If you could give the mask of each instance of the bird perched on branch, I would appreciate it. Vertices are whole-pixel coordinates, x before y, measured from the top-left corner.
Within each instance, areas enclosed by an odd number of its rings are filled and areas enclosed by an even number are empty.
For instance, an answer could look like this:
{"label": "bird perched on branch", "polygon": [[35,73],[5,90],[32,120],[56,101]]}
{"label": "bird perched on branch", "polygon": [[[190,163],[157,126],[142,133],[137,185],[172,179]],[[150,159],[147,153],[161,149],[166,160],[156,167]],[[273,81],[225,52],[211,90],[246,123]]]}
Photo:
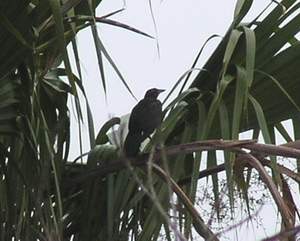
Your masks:
{"label": "bird perched on branch", "polygon": [[156,128],[161,124],[162,120],[162,104],[157,98],[160,93],[165,90],[153,88],[147,91],[143,99],[134,107],[132,111],[129,119],[129,123],[128,127],[129,131],[124,144],[124,152],[126,156],[131,157],[135,157],[139,153],[140,149],[139,149],[142,142],[153,133]]}

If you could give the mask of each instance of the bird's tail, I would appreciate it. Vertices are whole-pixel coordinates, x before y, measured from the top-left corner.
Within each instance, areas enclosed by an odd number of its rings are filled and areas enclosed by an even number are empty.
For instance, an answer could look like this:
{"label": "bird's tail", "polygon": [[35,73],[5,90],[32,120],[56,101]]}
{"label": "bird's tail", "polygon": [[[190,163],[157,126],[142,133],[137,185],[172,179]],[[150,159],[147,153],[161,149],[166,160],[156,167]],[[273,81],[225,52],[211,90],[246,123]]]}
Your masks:
{"label": "bird's tail", "polygon": [[140,146],[142,141],[143,141],[143,137],[141,133],[135,133],[129,132],[125,140],[124,145],[124,152],[127,157],[133,157],[137,156],[140,150]]}

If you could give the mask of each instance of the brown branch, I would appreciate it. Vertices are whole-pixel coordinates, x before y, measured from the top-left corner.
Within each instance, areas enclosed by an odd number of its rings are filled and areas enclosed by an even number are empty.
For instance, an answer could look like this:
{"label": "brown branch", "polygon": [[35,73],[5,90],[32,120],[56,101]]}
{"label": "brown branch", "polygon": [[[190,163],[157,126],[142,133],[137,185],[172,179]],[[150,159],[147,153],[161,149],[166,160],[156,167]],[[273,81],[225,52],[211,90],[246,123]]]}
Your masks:
{"label": "brown branch", "polygon": [[157,175],[168,183],[170,183],[172,189],[177,195],[193,218],[193,223],[196,230],[202,237],[206,240],[218,241],[219,239],[217,237],[204,222],[204,221],[201,217],[191,201],[186,195],[182,189],[179,186],[162,168],[155,164],[154,163],[153,168]]}
{"label": "brown branch", "polygon": [[240,155],[240,157],[244,158],[245,160],[259,172],[260,176],[269,189],[273,197],[273,198],[277,205],[278,209],[281,214],[284,223],[287,228],[291,228],[293,227],[292,220],[289,209],[286,205],[271,177],[268,174],[259,160],[252,155],[247,153],[245,153]]}
{"label": "brown branch", "polygon": [[285,230],[277,234],[275,234],[275,235],[262,240],[263,241],[269,241],[286,240],[288,238],[292,237],[298,234],[299,234],[300,230],[300,226],[297,226],[291,229]]}
{"label": "brown branch", "polygon": [[243,148],[250,150],[255,153],[255,152],[265,156],[270,155],[287,157],[294,158],[300,158],[300,150],[290,147],[286,145],[285,146],[281,145],[279,146],[268,144],[252,143],[254,144],[244,145]]}
{"label": "brown branch", "polygon": [[[247,161],[253,167],[258,171],[262,179],[268,187],[274,199],[283,218],[283,220],[287,228],[293,228],[290,212],[273,181],[266,171],[263,166],[264,165],[271,167],[271,161],[265,159],[259,160],[252,155],[245,152],[239,154],[239,158],[242,158]],[[199,178],[219,172],[225,170],[225,166],[226,165],[222,164],[215,167],[206,170],[200,173]],[[295,173],[289,169],[281,165],[277,165],[279,172],[287,175],[294,179],[294,180],[299,181],[300,177]],[[180,181],[179,184],[185,183],[191,179],[189,178]]]}
{"label": "brown branch", "polygon": [[[293,148],[294,147],[300,147],[300,141],[284,144],[286,145],[279,146],[267,144],[262,144],[256,143],[256,140],[242,140],[238,141],[214,140],[208,140],[206,141],[200,141],[167,147],[165,148],[165,152],[167,156],[172,156],[180,154],[184,154],[203,151],[214,150],[226,150],[238,153],[243,153],[243,148],[251,151],[258,154],[262,154],[262,156],[273,155],[296,158],[300,158],[300,150]],[[106,175],[113,172],[119,171],[126,168],[126,163],[127,159],[124,157],[119,158],[121,159],[114,160],[106,164],[100,166],[91,170],[87,170],[83,175],[70,180],[70,183],[66,186],[72,185],[83,182],[92,178],[98,178]],[[134,159],[130,160],[131,164],[134,166],[141,166],[147,163],[149,157],[148,153],[141,155]],[[161,155],[161,151],[159,149],[154,155],[154,160],[159,161]]]}
{"label": "brown branch", "polygon": [[[239,153],[242,151],[241,148],[250,143],[255,144],[256,140],[245,140],[235,141],[213,140],[208,140],[206,141],[200,141],[172,146],[165,148],[165,154],[168,156],[172,156],[180,154],[184,154],[202,151],[213,150],[228,150]],[[97,178],[105,176],[110,173],[114,172],[119,171],[126,168],[126,162],[129,160],[125,157],[118,158],[120,159],[110,161],[110,162],[93,169],[88,170],[81,176],[71,179],[70,183],[66,183],[66,186],[71,186],[88,180],[91,178]],[[146,164],[149,158],[149,153],[146,153],[139,156],[130,160],[131,166],[142,166]],[[157,150],[154,155],[154,161],[159,162],[161,154],[161,150]]]}
{"label": "brown branch", "polygon": [[290,148],[300,149],[300,140],[296,140],[296,141],[286,143],[280,146],[292,147]]}
{"label": "brown branch", "polygon": [[[259,150],[269,151],[274,152],[275,149],[279,147],[281,148],[284,147],[288,147],[288,149],[284,148],[285,149],[280,149],[280,151],[284,150],[284,154],[288,154],[285,152],[287,151],[291,153],[296,153],[294,149],[300,149],[300,140],[297,140],[297,141],[286,143],[279,146],[268,145],[260,144],[255,143],[255,147],[251,146],[250,147],[248,146],[249,149],[256,150],[256,154],[260,154],[255,156],[255,152],[251,154],[253,155],[259,159],[263,165],[272,168],[270,160],[264,158],[262,157],[267,156],[267,154],[260,153]],[[199,174],[198,178],[200,179],[208,176],[214,174],[221,172],[225,170],[225,164],[221,164],[216,166],[208,168],[204,170],[199,172]],[[299,174],[280,164],[277,164],[276,167],[277,167],[277,171],[288,176],[294,180],[300,183],[300,176]],[[179,180],[178,184],[181,185],[185,185],[191,182],[191,177],[187,177],[180,180]],[[261,148],[260,150],[261,146],[263,146],[262,149]],[[267,146],[267,148],[264,147]]]}
{"label": "brown branch", "polygon": [[[198,141],[190,143],[182,144],[177,145],[168,147],[165,149],[166,155],[170,156],[180,154],[184,154],[203,151],[216,150],[230,150],[235,152],[239,152],[242,150],[239,148],[243,148],[248,145],[250,146],[256,144],[257,140],[236,140],[232,141],[224,140],[208,140],[204,141]],[[160,151],[159,151],[155,153],[156,158],[160,156]],[[299,152],[299,158],[300,156],[300,150]]]}
{"label": "brown branch", "polygon": [[[199,172],[199,174],[198,178],[200,179],[220,172],[225,171],[225,164],[221,164],[216,166],[208,168],[204,170]],[[300,183],[300,176],[299,174],[280,164],[276,164],[277,170],[279,173],[284,174],[291,178],[295,181]],[[258,157],[260,158],[258,158],[262,164],[263,165],[272,168],[272,165],[270,160],[263,158]],[[178,183],[180,186],[189,184],[191,180],[191,177],[187,177],[179,180]]]}
{"label": "brown branch", "polygon": [[[225,171],[225,165],[224,163],[213,167],[210,167],[204,170],[199,172],[198,180],[199,179],[200,179],[220,172]],[[183,178],[178,181],[178,185],[185,185],[190,183],[191,181],[191,177],[185,177],[187,178]]]}
{"label": "brown branch", "polygon": [[235,224],[230,226],[224,230],[221,231],[216,234],[217,237],[218,235],[218,237],[225,233],[226,233],[234,229],[236,229],[241,226],[245,223],[248,222],[256,216],[258,216],[259,212],[262,210],[263,204],[254,214],[250,215],[246,218]]}
{"label": "brown branch", "polygon": [[[263,165],[271,166],[271,162],[263,158],[270,155],[296,158],[300,159],[300,150],[296,149],[300,147],[300,141],[285,144],[284,146],[278,146],[267,144],[260,144],[253,140],[234,141],[214,140],[209,140],[207,141],[200,141],[168,147],[163,150],[167,156],[172,156],[180,154],[184,154],[212,150],[226,150],[237,153],[239,157],[243,158],[254,168],[258,171],[262,179],[267,185],[282,216],[283,221],[285,224],[286,228],[292,228],[292,225],[290,213],[285,203],[273,181],[264,168]],[[126,162],[129,160],[123,157],[121,158],[88,171],[83,176],[73,179],[71,185],[82,182],[94,177],[102,177],[110,173],[121,170],[126,168]],[[130,160],[131,166],[143,166],[148,163],[149,154],[143,154],[138,157]],[[200,172],[200,178],[217,172],[223,171],[225,168],[224,164]],[[293,178],[294,180],[299,181],[300,177],[289,169],[279,165],[278,171],[283,173]],[[160,163],[161,150],[159,150],[154,153],[154,159],[156,163]],[[176,189],[175,182],[171,184],[177,191],[176,193],[181,196],[180,189]],[[244,149],[251,151],[251,154],[247,153]]]}
{"label": "brown branch", "polygon": [[[284,166],[280,164],[276,164],[277,171],[282,174],[284,174],[291,178],[297,182],[299,182],[300,184],[300,175],[297,173]],[[270,160],[263,158],[264,159],[259,158],[259,159],[264,166],[268,166],[268,167],[272,168],[272,164],[273,165]]]}

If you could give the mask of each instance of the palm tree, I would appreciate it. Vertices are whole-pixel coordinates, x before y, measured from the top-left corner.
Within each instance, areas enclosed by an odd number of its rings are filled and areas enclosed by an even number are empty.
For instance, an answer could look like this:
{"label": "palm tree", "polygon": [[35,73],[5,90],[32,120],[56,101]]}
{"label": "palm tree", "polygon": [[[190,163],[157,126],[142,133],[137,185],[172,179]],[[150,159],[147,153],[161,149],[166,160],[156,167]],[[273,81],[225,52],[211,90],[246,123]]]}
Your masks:
{"label": "palm tree", "polygon": [[[300,60],[299,42],[295,36],[299,31],[299,3],[295,0],[285,0],[270,4],[259,16],[249,23],[241,22],[252,6],[252,1],[237,0],[234,20],[219,45],[190,85],[186,84],[201,54],[202,48],[192,67],[174,86],[172,93],[181,85],[178,96],[164,109],[165,118],[160,128],[143,150],[144,154],[131,160],[124,158],[120,147],[111,143],[107,132],[114,126],[120,124],[120,118],[114,118],[105,123],[95,139],[92,117],[83,85],[75,35],[81,30],[88,27],[92,28],[104,91],[106,87],[102,59],[107,58],[131,94],[129,87],[105,49],[97,33],[96,22],[104,22],[126,28],[140,34],[148,35],[126,25],[110,20],[109,16],[95,17],[95,9],[101,1],[70,0],[66,1],[40,1],[28,0],[20,2],[15,0],[1,2],[0,15],[1,26],[0,83],[0,169],[2,178],[0,182],[0,232],[1,240],[120,240],[161,240],[163,234],[166,240],[187,240],[196,235],[207,240],[219,240],[219,235],[207,225],[202,214],[195,207],[199,178],[211,176],[213,185],[213,198],[216,215],[220,218],[222,196],[220,192],[221,180],[217,173],[225,171],[229,216],[235,211],[234,198],[240,194],[246,204],[248,215],[252,215],[249,191],[253,179],[263,180],[258,185],[266,185],[282,218],[281,235],[293,236],[298,229],[295,225],[296,213],[295,202],[286,178],[299,182],[299,165],[295,172],[277,162],[276,155],[300,159],[299,142],[299,86],[297,82]],[[81,105],[86,104],[91,148],[86,163],[69,160],[68,155],[70,148],[70,121],[67,101],[74,98],[79,124],[83,121]],[[66,47],[71,43],[75,56],[78,76],[72,71]],[[275,146],[275,129],[279,131],[288,143],[286,146]],[[281,122],[288,119],[293,120],[294,136],[290,136]],[[253,139],[239,142],[239,133],[253,129]],[[216,150],[224,150],[223,164],[217,165]],[[255,142],[261,132],[266,145]],[[200,171],[200,165],[204,160],[207,168]],[[80,91],[85,98],[84,102],[77,96]],[[208,151],[207,157],[203,156],[203,151]],[[67,76],[68,82],[62,80]]]}

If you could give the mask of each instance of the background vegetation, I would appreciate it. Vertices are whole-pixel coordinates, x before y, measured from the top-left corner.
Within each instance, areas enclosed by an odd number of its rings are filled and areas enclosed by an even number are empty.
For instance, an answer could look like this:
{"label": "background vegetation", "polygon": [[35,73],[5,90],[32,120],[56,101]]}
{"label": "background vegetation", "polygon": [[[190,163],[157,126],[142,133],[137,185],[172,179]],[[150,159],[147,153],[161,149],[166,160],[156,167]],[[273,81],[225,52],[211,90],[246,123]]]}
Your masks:
{"label": "background vegetation", "polygon": [[[0,234],[1,240],[107,240],[189,240],[202,237],[206,240],[219,240],[221,233],[214,230],[220,220],[230,217],[236,210],[236,198],[241,197],[249,218],[255,216],[258,207],[252,201],[257,197],[250,192],[253,186],[267,188],[266,195],[274,201],[281,216],[282,226],[278,237],[288,236],[291,241],[298,229],[296,219],[297,210],[295,203],[300,199],[291,194],[289,180],[299,182],[299,163],[295,158],[296,171],[278,163],[277,156],[300,158],[299,143],[300,129],[299,120],[300,86],[298,82],[300,71],[300,45],[296,35],[300,29],[299,1],[285,0],[276,3],[276,7],[263,9],[259,16],[248,23],[241,22],[252,6],[252,0],[238,0],[234,13],[234,19],[222,41],[189,86],[186,84],[194,66],[179,80],[175,82],[170,94],[179,89],[179,95],[164,107],[165,119],[160,129],[144,149],[145,154],[136,159],[130,161],[123,157],[120,146],[113,145],[106,134],[112,127],[121,123],[118,117],[108,121],[96,136],[93,126],[93,117],[89,109],[88,101],[81,78],[81,70],[75,35],[84,28],[91,28],[97,53],[102,85],[106,92],[106,81],[102,62],[105,57],[115,70],[131,95],[129,87],[106,50],[97,32],[96,22],[103,22],[121,27],[151,37],[141,31],[109,19],[110,15],[101,17],[95,16],[95,8],[102,2],[95,0],[50,0],[46,1],[30,0],[3,0],[0,4],[0,144]],[[70,119],[67,101],[71,97],[74,101],[79,122],[83,122],[81,106],[86,105],[91,149],[87,163],[82,162],[80,157],[74,162],[67,157],[70,149]],[[212,194],[205,201],[212,201],[212,212],[207,215],[196,206],[199,196],[199,178],[212,177]],[[72,70],[66,48],[67,44],[71,44],[76,60],[76,71]],[[275,129],[290,143],[285,146],[275,146]],[[295,136],[290,136],[281,122],[288,119],[292,120]],[[238,141],[240,132],[252,130],[254,140]],[[217,161],[216,150],[224,150],[224,157]],[[266,145],[255,143],[260,132]],[[216,174],[225,170],[225,180]],[[112,134],[113,138],[122,140],[122,136]],[[78,99],[79,93],[83,94],[85,100]],[[202,53],[201,49],[194,63]]]}

